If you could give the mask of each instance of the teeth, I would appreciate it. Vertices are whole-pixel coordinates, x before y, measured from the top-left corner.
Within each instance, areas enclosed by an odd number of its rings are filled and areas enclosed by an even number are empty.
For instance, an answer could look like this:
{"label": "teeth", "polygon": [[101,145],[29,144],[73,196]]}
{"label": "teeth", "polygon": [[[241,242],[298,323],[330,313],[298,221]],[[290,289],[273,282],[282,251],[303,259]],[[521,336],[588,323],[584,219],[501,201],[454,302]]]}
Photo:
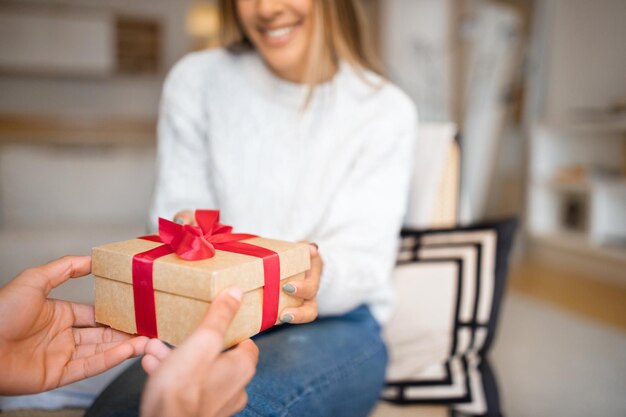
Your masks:
{"label": "teeth", "polygon": [[293,26],[288,26],[290,27],[286,27],[273,30],[266,30],[266,33],[269,37],[276,38],[284,36],[288,34],[293,30]]}

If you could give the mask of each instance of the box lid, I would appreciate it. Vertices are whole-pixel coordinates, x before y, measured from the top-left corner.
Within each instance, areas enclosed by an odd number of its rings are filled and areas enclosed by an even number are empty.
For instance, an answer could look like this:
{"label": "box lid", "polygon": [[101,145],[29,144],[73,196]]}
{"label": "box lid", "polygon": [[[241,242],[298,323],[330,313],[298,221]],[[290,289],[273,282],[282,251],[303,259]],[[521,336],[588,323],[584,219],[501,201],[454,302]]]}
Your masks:
{"label": "box lid", "polygon": [[[155,259],[153,269],[153,285],[155,290],[207,301],[211,301],[218,292],[230,286],[238,286],[242,291],[247,292],[263,286],[264,282],[263,262],[261,258],[218,250],[213,258],[196,261],[186,261],[172,254]],[[125,241],[108,244],[94,248],[92,252],[92,275],[132,284],[132,260],[134,255],[162,245],[161,243],[140,239],[133,239]],[[280,280],[310,269],[310,250],[306,243],[295,243],[263,238],[254,238],[241,241],[278,252],[280,262]]]}

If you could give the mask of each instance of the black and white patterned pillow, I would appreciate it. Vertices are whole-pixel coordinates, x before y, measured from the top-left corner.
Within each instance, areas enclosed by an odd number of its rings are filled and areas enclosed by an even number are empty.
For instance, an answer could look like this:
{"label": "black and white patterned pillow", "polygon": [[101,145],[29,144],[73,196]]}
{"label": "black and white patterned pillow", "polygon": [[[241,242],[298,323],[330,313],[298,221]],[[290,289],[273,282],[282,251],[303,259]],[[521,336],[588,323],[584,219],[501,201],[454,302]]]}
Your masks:
{"label": "black and white patterned pillow", "polygon": [[457,411],[472,415],[500,416],[497,386],[486,357],[494,337],[501,302],[505,287],[509,255],[517,225],[517,220],[510,219],[476,226],[436,230],[403,230],[401,246],[394,278],[397,302],[394,317],[384,331],[391,356],[383,399],[398,404],[447,404]]}

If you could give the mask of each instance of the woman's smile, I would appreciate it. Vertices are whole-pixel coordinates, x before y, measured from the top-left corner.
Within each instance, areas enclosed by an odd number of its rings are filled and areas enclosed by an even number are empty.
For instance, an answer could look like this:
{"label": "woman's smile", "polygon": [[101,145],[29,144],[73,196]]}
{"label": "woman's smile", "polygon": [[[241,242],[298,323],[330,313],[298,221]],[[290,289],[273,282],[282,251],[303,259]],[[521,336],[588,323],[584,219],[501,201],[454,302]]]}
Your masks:
{"label": "woman's smile", "polygon": [[296,82],[303,82],[313,25],[313,0],[242,1],[236,2],[239,21],[251,42],[272,71],[281,78]]}
{"label": "woman's smile", "polygon": [[292,24],[276,25],[272,27],[260,27],[257,29],[261,36],[262,41],[268,46],[273,47],[279,47],[288,44],[297,34],[302,25],[301,21]]}

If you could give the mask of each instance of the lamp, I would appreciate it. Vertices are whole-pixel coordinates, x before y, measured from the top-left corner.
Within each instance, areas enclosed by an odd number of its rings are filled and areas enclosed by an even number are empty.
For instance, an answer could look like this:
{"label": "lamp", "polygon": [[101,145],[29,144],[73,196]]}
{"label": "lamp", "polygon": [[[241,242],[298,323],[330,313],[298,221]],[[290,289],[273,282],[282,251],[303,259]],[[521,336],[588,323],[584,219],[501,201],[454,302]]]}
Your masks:
{"label": "lamp", "polygon": [[194,49],[201,49],[215,47],[219,45],[218,37],[219,33],[220,25],[217,6],[213,3],[203,2],[195,2],[188,9],[186,21],[186,31],[194,39]]}

